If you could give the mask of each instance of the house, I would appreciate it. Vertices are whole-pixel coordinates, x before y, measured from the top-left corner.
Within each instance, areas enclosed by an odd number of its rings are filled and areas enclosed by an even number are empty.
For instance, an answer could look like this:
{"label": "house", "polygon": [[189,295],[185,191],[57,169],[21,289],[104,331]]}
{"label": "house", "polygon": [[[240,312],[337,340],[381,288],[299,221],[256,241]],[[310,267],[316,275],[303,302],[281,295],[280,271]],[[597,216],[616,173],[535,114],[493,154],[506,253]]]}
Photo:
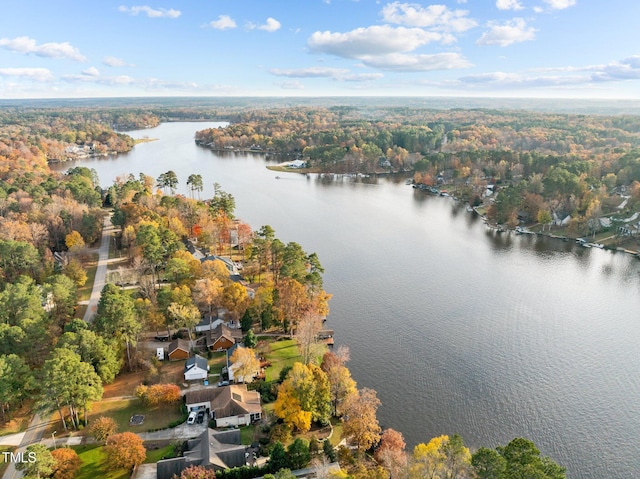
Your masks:
{"label": "house", "polygon": [[177,339],[169,344],[167,357],[171,361],[188,359],[190,355],[190,344],[188,340]]}
{"label": "house", "polygon": [[557,212],[553,212],[552,217],[552,224],[555,226],[566,226],[570,223],[571,219],[572,219],[570,214],[563,213]]}
{"label": "house", "polygon": [[[243,343],[237,343],[227,350],[226,357],[226,367],[223,368],[222,372],[227,374],[229,382],[236,382],[235,373],[237,366],[231,362],[231,358],[236,349],[245,347]],[[261,371],[258,370],[253,373],[253,379],[260,375]],[[246,377],[236,380],[245,382]]]}
{"label": "house", "polygon": [[205,344],[208,349],[212,351],[221,351],[230,349],[235,344],[242,341],[243,337],[241,329],[236,329],[230,328],[224,324],[219,324],[212,330],[206,331],[204,338]]}
{"label": "house", "polygon": [[306,168],[307,164],[305,161],[299,160],[295,160],[286,164],[287,167],[297,169]]}
{"label": "house", "polygon": [[185,364],[184,373],[184,377],[185,381],[207,379],[208,375],[209,368],[207,359],[203,357],[196,354],[196,355],[188,359]]}
{"label": "house", "polygon": [[186,448],[181,457],[163,460],[157,462],[157,479],[170,479],[175,476],[179,476],[183,470],[191,466],[202,466],[208,469],[219,470],[242,466],[246,465],[246,457],[247,447],[241,444],[239,429],[223,431],[216,431],[212,429],[208,429],[198,437],[187,441]]}
{"label": "house", "polygon": [[256,391],[248,391],[244,384],[219,387],[210,387],[200,390],[187,392],[185,396],[185,402],[188,411],[207,410],[218,427],[223,427],[247,425],[262,418],[262,410],[260,402],[260,394]]}
{"label": "house", "polygon": [[201,320],[195,327],[196,333],[200,333],[212,330],[221,324],[223,324],[223,319],[213,315],[205,315]]}

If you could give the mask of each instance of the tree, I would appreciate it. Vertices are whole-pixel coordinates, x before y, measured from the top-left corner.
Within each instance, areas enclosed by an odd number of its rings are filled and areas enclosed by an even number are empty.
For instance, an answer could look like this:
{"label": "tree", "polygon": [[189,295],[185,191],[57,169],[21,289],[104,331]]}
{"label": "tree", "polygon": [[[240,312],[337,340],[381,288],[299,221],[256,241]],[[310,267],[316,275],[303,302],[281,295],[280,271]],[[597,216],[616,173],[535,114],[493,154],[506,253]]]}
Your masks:
{"label": "tree", "polygon": [[252,348],[237,347],[233,353],[230,359],[234,369],[234,378],[243,382],[248,383],[252,382],[255,375],[260,369],[260,362],[256,356],[255,352]]}
{"label": "tree", "polygon": [[325,424],[329,421],[331,411],[329,383],[325,373],[319,367],[312,364],[305,365],[297,361],[288,373],[286,378],[278,389],[278,396],[274,405],[274,413],[287,424],[303,432],[309,429],[312,420]]}
{"label": "tree", "polygon": [[255,348],[257,341],[255,334],[253,332],[250,328],[244,338],[244,343],[247,348]]}
{"label": "tree", "polygon": [[110,436],[107,440],[104,450],[107,456],[108,463],[111,469],[125,468],[130,469],[143,463],[146,457],[146,450],[140,437],[136,434],[129,432],[125,432]]}
{"label": "tree", "polygon": [[28,397],[34,386],[34,381],[33,376],[29,367],[22,358],[14,354],[8,355],[0,355],[0,409],[2,413],[2,419],[5,421],[10,418],[10,411]]}
{"label": "tree", "polygon": [[77,252],[81,250],[85,246],[85,242],[81,235],[78,231],[73,230],[68,234],[66,235],[65,240],[65,244],[69,250],[69,251],[73,252]]}
{"label": "tree", "polygon": [[468,449],[464,445],[462,438],[456,434],[451,437],[444,435],[434,438],[427,444],[419,444],[414,449],[410,469],[410,478],[414,479],[429,477],[436,479],[450,479],[471,477],[472,473],[471,462],[471,455]]}
{"label": "tree", "polygon": [[322,352],[322,347],[318,343],[318,335],[322,328],[322,319],[312,309],[304,312],[296,327],[295,336],[299,345],[303,362],[307,364],[313,361],[317,361],[318,357]]}
{"label": "tree", "polygon": [[51,315],[57,325],[63,327],[66,322],[72,319],[77,301],[77,285],[72,279],[65,275],[56,275],[48,278],[44,286],[43,291],[52,300],[52,304],[47,303]]}
{"label": "tree", "polygon": [[200,198],[200,193],[203,189],[203,180],[202,175],[198,174],[191,174],[188,178],[186,184],[190,186],[191,194],[193,198],[193,192],[196,191],[198,192],[198,198]]}
{"label": "tree", "polygon": [[311,459],[311,454],[309,448],[309,441],[303,438],[296,438],[294,442],[287,448],[287,453],[290,465],[294,470],[301,469],[307,466]]}
{"label": "tree", "polygon": [[348,349],[346,350],[339,348],[336,355],[332,352],[328,352],[323,356],[322,367],[326,374],[329,381],[333,414],[338,415],[342,415],[342,403],[348,396],[356,392],[356,382],[352,379],[350,371],[344,364],[348,356]]}
{"label": "tree", "polygon": [[472,455],[471,464],[479,479],[506,479],[506,460],[497,451],[482,447],[478,451]]}
{"label": "tree", "polygon": [[547,457],[541,457],[540,452],[533,442],[524,438],[515,438],[510,443],[503,447],[500,446],[495,449],[506,460],[506,478],[532,477],[539,479],[565,479],[566,475],[566,470]]}
{"label": "tree", "polygon": [[223,215],[230,219],[234,219],[235,203],[235,198],[229,193],[223,191],[220,184],[214,182],[214,195],[210,202],[210,207],[214,216],[218,216]]}
{"label": "tree", "polygon": [[62,448],[54,449],[51,454],[55,461],[55,465],[53,467],[53,472],[52,479],[73,479],[81,466],[81,461],[77,453],[73,449],[66,447]]}
{"label": "tree", "polygon": [[117,424],[111,417],[102,416],[93,421],[90,427],[89,431],[98,442],[104,443],[108,438],[116,433],[117,429]]}
{"label": "tree", "polygon": [[165,173],[162,173],[157,179],[157,186],[166,190],[168,188],[172,196],[174,194],[178,184],[178,180],[177,176],[175,172],[170,170]]}
{"label": "tree", "polygon": [[103,392],[101,380],[91,365],[82,361],[79,355],[67,348],[58,348],[53,351],[51,358],[45,362],[43,369],[43,393],[42,404],[49,409],[57,409],[66,431],[66,425],[62,412],[62,408],[65,404],[68,408],[71,420],[76,429],[80,424],[78,411],[81,407],[84,413],[85,425],[87,416],[86,412],[88,401],[101,400]]}
{"label": "tree", "polygon": [[96,331],[106,337],[116,337],[125,344],[129,368],[132,369],[130,347],[137,345],[137,336],[143,326],[136,316],[135,303],[130,295],[113,284],[109,284],[104,285],[98,305],[94,323]]}
{"label": "tree", "polygon": [[68,331],[63,334],[60,339],[57,346],[69,349],[79,355],[83,361],[92,365],[95,371],[100,377],[103,383],[111,383],[120,371],[122,364],[121,355],[113,340],[107,339],[86,328],[87,325],[81,320],[85,327],[74,332],[75,331]]}
{"label": "tree", "polygon": [[[23,472],[26,479],[42,478],[51,476],[54,470],[55,464],[55,460],[52,454],[44,444],[37,443],[39,444],[33,444],[27,447],[25,457],[29,459],[16,464],[16,469]],[[31,458],[35,458],[35,460],[30,460]]]}
{"label": "tree", "polygon": [[179,328],[186,328],[189,334],[190,346],[193,349],[193,330],[200,320],[200,313],[196,306],[192,305],[184,305],[173,301],[169,306],[167,310],[169,317],[173,320],[175,325]]}
{"label": "tree", "polygon": [[86,272],[81,263],[77,258],[70,258],[68,263],[64,265],[62,270],[65,275],[74,281],[77,286],[80,287],[84,286],[88,278]]}
{"label": "tree", "polygon": [[394,479],[399,477],[402,470],[406,468],[407,464],[407,458],[405,450],[406,444],[401,433],[390,428],[384,431],[381,437],[379,448],[375,451],[375,459],[386,468]]}
{"label": "tree", "polygon": [[276,441],[272,449],[270,454],[269,463],[270,469],[274,472],[289,466],[288,456],[282,443],[278,441]]}
{"label": "tree", "polygon": [[174,475],[172,479],[216,479],[215,471],[211,469],[207,469],[203,466],[190,466],[185,469],[181,472],[179,476]]}
{"label": "tree", "polygon": [[364,388],[348,396],[344,402],[344,417],[343,430],[344,434],[360,451],[364,451],[377,444],[380,439],[380,433],[381,429],[376,416],[377,410],[381,404],[374,389]]}
{"label": "tree", "polygon": [[217,278],[204,278],[204,279],[197,281],[194,288],[194,300],[199,306],[206,307],[210,316],[212,313],[213,307],[220,303],[221,301],[223,290],[223,284],[221,280]]}

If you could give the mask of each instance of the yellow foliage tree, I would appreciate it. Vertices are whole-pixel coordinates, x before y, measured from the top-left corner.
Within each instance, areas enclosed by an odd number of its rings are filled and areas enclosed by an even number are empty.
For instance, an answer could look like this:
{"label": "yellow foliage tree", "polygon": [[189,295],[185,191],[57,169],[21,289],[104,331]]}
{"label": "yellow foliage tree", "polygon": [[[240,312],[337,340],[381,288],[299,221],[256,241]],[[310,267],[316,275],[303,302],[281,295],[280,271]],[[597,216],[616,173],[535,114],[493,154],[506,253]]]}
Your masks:
{"label": "yellow foliage tree", "polygon": [[65,238],[65,243],[68,249],[73,252],[78,251],[84,247],[85,243],[83,238],[81,234],[77,231],[74,230],[67,234]]}
{"label": "yellow foliage tree", "polygon": [[283,419],[284,423],[296,429],[301,432],[306,432],[310,429],[312,412],[303,410],[299,400],[297,399],[295,389],[291,381],[285,381],[280,386],[278,390],[278,396],[274,404],[274,411],[277,416]]}

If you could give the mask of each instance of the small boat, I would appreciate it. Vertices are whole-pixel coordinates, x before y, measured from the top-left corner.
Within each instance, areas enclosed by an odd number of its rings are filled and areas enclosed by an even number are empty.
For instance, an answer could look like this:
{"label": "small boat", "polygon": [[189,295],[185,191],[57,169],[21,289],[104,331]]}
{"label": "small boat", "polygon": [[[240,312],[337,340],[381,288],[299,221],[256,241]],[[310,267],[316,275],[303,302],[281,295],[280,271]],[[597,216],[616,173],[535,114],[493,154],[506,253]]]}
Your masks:
{"label": "small boat", "polygon": [[276,176],[275,179],[280,179],[280,177],[278,176]]}

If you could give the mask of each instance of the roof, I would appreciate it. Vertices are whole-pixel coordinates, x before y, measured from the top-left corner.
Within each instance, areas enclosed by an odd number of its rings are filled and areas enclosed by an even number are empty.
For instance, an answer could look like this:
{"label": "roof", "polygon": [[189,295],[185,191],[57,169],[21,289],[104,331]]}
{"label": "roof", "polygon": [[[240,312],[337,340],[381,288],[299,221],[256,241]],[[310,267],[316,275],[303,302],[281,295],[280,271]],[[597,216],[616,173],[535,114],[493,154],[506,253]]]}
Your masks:
{"label": "roof", "polygon": [[253,413],[261,413],[260,394],[255,391],[248,391],[245,384],[220,387],[211,387],[195,391],[186,392],[185,401],[187,405],[208,402],[210,403],[210,409],[215,412],[215,416],[217,419]]}
{"label": "roof", "polygon": [[222,337],[229,339],[232,343],[236,343],[242,340],[243,336],[242,334],[242,330],[238,329],[234,329],[230,328],[223,324],[220,324],[212,330],[206,332],[206,343],[208,346],[213,345],[216,341]]}
{"label": "roof", "polygon": [[190,345],[189,341],[181,339],[176,339],[170,343],[168,350],[168,354],[170,354],[175,351],[179,349],[184,351],[188,353],[190,352]]}
{"label": "roof", "polygon": [[195,367],[205,371],[209,370],[208,369],[208,363],[207,359],[203,357],[196,354],[194,357],[188,358],[185,364],[185,373]]}

